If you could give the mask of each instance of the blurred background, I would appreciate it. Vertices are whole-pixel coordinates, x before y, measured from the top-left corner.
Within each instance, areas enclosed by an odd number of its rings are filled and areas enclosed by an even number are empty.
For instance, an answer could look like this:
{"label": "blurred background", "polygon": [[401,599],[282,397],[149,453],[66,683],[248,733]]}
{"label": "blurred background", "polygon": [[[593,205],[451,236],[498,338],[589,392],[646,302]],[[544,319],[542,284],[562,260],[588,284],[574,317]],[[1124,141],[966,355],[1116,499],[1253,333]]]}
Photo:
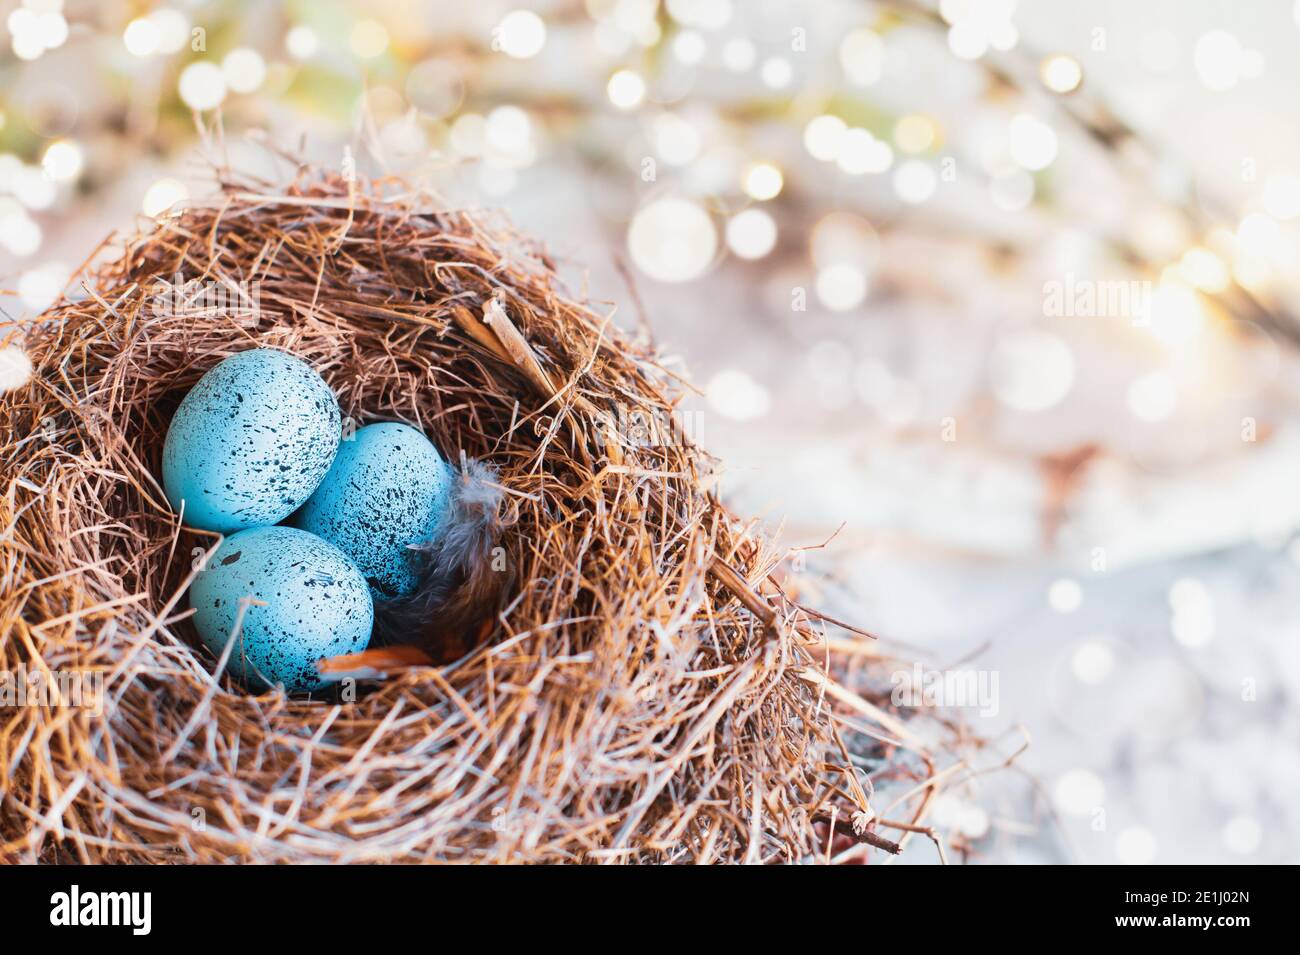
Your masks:
{"label": "blurred background", "polygon": [[[605,303],[634,335],[647,329],[700,390],[682,408],[688,433],[723,459],[726,497],[805,553],[815,597],[936,669],[995,678],[996,705],[961,710],[962,724],[995,745],[971,764],[993,767],[1029,733],[1033,742],[1011,771],[975,775],[932,805],[930,819],[965,859],[999,862],[1300,862],[1300,390],[1300,113],[1300,4],[1219,0],[890,2],[723,0],[184,2],[9,0],[0,59],[0,306],[11,321],[34,318],[61,293],[104,238],[211,190],[209,159],[278,179],[293,171],[265,142],[346,172],[398,174],[460,206],[503,207],[552,251],[573,292]],[[933,844],[915,841],[903,861],[934,862]]]}

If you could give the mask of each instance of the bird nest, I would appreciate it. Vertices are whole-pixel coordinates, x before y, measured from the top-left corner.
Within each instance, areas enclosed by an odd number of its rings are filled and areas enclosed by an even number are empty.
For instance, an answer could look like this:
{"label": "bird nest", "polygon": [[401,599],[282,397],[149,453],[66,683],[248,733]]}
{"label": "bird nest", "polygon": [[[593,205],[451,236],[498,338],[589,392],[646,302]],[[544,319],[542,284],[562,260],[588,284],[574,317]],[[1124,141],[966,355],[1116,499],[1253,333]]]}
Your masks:
{"label": "bird nest", "polygon": [[[0,396],[4,469],[0,498],[0,670],[25,699],[0,710],[0,858],[12,861],[505,861],[576,862],[805,861],[825,857],[832,841],[845,835],[895,849],[872,831],[869,788],[833,720],[834,700],[901,733],[892,716],[835,682],[826,667],[828,619],[802,606],[781,581],[782,554],[718,502],[711,461],[674,422],[681,389],[648,348],[589,305],[567,298],[545,253],[495,217],[446,208],[424,194],[393,195],[397,182],[354,182],[306,169],[285,189],[222,173],[219,193],[99,252],[82,288],[37,319],[0,334],[23,347],[35,368],[30,383]],[[288,350],[321,372],[353,424],[401,419],[425,431],[454,463],[462,454],[497,468],[508,512],[498,554],[511,583],[449,662],[402,661],[309,698],[250,691],[224,674],[190,627],[187,589],[220,538],[183,526],[159,486],[162,440],[178,400],[217,361],[254,346]]]}

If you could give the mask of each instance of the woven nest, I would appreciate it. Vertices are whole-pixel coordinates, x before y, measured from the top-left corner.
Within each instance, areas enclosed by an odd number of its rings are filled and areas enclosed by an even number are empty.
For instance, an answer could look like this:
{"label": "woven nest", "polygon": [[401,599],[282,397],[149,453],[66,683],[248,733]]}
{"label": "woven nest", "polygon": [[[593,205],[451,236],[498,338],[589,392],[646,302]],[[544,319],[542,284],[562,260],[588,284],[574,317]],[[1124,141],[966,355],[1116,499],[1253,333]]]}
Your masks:
{"label": "woven nest", "polygon": [[[219,195],[100,252],[83,291],[6,335],[23,346],[36,369],[30,384],[0,396],[3,461],[0,669],[13,673],[95,673],[103,680],[102,706],[25,705],[0,709],[0,858],[27,861],[799,861],[824,857],[836,832],[870,840],[868,792],[832,722],[825,665],[827,620],[795,603],[775,574],[782,557],[723,507],[711,490],[711,461],[679,431],[662,440],[680,390],[646,345],[621,333],[602,312],[564,297],[547,256],[495,218],[440,208],[426,195],[391,196],[394,182],[352,183],[307,170],[285,190],[223,174]],[[294,699],[277,690],[255,695],[223,675],[189,626],[186,588],[218,538],[180,526],[159,485],[161,442],[179,398],[217,361],[253,346],[286,349],[318,369],[355,423],[400,419],[423,429],[454,462],[461,452],[498,467],[511,519],[501,541],[514,580],[502,608],[478,628],[474,647],[447,665],[403,667],[345,693]],[[649,423],[653,441],[627,422]],[[854,696],[859,715],[876,708]]]}

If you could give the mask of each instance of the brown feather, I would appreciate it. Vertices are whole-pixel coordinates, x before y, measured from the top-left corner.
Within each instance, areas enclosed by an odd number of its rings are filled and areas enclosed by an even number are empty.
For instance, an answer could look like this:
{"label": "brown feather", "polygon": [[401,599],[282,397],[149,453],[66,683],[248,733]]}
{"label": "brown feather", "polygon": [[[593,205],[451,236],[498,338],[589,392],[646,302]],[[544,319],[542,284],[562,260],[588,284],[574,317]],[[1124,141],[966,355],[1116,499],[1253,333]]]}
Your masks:
{"label": "brown feather", "polygon": [[394,671],[411,667],[432,665],[435,661],[422,648],[411,646],[394,646],[390,647],[372,647],[358,653],[325,658],[319,660],[316,667],[326,681],[340,681],[346,679],[382,679]]}
{"label": "brown feather", "polygon": [[421,581],[410,595],[376,602],[375,645],[412,644],[423,648],[441,663],[460,657],[485,638],[511,577],[501,561],[493,558],[503,525],[502,506],[504,495],[494,467],[462,457],[461,468],[452,498],[452,514],[444,533],[421,550]]}

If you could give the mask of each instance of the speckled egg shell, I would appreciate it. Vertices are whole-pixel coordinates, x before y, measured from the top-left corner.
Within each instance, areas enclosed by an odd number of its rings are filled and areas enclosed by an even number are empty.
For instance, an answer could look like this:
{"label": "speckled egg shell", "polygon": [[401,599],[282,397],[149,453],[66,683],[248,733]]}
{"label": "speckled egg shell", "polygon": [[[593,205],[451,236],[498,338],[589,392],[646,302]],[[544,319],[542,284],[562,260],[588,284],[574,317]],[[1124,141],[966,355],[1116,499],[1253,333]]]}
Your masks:
{"label": "speckled egg shell", "polygon": [[444,530],[449,514],[454,474],[432,443],[418,430],[402,423],[377,423],[358,429],[352,439],[343,441],[331,469],[291,523],[334,544],[357,563],[379,600],[410,593],[417,586],[419,555],[410,548],[435,541]]}
{"label": "speckled egg shell", "polygon": [[219,660],[234,630],[242,598],[251,597],[265,605],[248,604],[227,669],[254,689],[282,683],[289,692],[307,692],[322,686],[315,663],[321,658],[365,650],[371,636],[374,610],[369,588],[355,564],[335,547],[308,532],[289,527],[273,526],[245,530],[228,537],[196,577],[189,592],[194,624],[203,642]]}
{"label": "speckled egg shell", "polygon": [[278,350],[254,349],[231,356],[210,369],[181,401],[169,428],[163,448],[163,482],[168,499],[178,512],[184,504],[184,521],[189,526],[223,533],[280,522],[304,502],[327,472],[337,451],[340,435],[340,413],[336,399],[324,380],[302,360]]}

